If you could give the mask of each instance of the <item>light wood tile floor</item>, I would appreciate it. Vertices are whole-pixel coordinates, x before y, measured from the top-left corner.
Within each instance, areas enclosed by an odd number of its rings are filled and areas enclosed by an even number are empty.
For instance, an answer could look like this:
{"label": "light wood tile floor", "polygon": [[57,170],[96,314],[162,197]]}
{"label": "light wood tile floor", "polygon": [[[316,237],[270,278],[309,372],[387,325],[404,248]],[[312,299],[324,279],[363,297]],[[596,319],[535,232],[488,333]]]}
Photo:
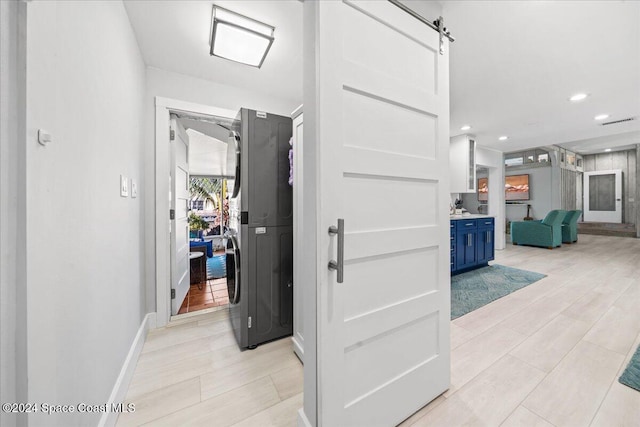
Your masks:
{"label": "light wood tile floor", "polygon": [[[617,380],[640,342],[640,239],[580,235],[578,243],[551,250],[508,245],[506,250],[496,252],[496,263],[548,274],[546,278],[452,322],[452,388],[404,422],[402,426],[636,426],[640,425],[640,393],[620,384]],[[226,310],[180,320],[169,327],[150,332],[125,401],[137,404],[137,412],[121,415],[117,426],[157,425],[250,426],[294,426],[297,411],[302,405],[302,367],[293,353],[290,340],[286,339],[260,346],[256,350],[240,352],[232,336]]]}

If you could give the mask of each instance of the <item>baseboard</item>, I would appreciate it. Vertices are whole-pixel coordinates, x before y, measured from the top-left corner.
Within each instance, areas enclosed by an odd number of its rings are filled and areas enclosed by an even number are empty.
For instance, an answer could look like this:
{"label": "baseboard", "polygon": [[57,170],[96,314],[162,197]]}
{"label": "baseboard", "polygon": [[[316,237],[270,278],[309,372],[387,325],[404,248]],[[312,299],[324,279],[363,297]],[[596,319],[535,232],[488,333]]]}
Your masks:
{"label": "baseboard", "polygon": [[306,416],[305,411],[304,413],[304,408],[300,408],[298,411],[297,422],[297,427],[311,427],[313,426]]}
{"label": "baseboard", "polygon": [[304,351],[298,340],[294,337],[290,338],[292,340],[294,352],[300,361],[304,364]]}
{"label": "baseboard", "polygon": [[[125,360],[107,403],[110,408],[111,403],[119,403],[124,402],[129,385],[133,376],[138,359],[143,347],[148,331],[156,328],[156,313],[152,312],[147,314],[143,319]],[[116,424],[118,413],[108,411],[103,413],[98,425],[100,427],[112,427]]]}

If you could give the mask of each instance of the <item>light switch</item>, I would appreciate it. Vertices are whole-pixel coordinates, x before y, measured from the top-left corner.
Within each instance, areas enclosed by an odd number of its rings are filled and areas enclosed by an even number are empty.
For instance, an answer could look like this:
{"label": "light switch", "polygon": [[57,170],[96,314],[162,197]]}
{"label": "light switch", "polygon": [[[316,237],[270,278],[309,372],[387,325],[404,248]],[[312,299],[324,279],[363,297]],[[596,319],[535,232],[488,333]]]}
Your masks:
{"label": "light switch", "polygon": [[137,196],[137,184],[135,180],[133,179],[131,179],[131,196],[132,198],[136,198]]}
{"label": "light switch", "polygon": [[123,175],[120,175],[120,195],[123,197],[128,197],[129,193],[129,191],[128,178]]}

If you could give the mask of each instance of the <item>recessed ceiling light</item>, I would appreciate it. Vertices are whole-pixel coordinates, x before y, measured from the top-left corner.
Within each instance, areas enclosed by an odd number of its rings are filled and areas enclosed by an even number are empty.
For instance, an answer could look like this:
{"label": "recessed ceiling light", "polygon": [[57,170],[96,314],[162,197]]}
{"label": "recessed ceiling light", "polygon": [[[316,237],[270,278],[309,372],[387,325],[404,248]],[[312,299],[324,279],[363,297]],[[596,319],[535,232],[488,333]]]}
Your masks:
{"label": "recessed ceiling light", "polygon": [[465,125],[460,128],[463,132],[464,131],[471,129],[471,126],[469,125]]}
{"label": "recessed ceiling light", "polygon": [[595,120],[603,120],[608,118],[611,116],[608,114],[601,114],[594,117]]}
{"label": "recessed ceiling light", "polygon": [[574,95],[569,98],[570,101],[575,102],[583,100],[587,98],[588,96],[588,94],[583,93],[579,93]]}
{"label": "recessed ceiling light", "polygon": [[607,152],[611,152],[613,150],[610,148],[608,148],[603,151]]}
{"label": "recessed ceiling light", "polygon": [[504,141],[508,139],[508,137],[506,136],[501,136],[498,138],[500,141]]}

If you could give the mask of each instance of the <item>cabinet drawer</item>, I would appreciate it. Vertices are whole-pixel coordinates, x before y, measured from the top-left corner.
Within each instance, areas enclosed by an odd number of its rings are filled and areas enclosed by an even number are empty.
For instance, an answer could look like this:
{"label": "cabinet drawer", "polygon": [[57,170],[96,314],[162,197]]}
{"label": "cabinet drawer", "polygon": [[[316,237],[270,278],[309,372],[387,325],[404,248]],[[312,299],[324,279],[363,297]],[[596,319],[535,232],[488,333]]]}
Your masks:
{"label": "cabinet drawer", "polygon": [[468,219],[470,220],[460,220],[456,221],[456,230],[461,230],[476,229],[477,227],[477,220],[473,219]]}
{"label": "cabinet drawer", "polygon": [[479,228],[494,228],[494,218],[484,218],[480,219],[477,219],[478,227]]}

